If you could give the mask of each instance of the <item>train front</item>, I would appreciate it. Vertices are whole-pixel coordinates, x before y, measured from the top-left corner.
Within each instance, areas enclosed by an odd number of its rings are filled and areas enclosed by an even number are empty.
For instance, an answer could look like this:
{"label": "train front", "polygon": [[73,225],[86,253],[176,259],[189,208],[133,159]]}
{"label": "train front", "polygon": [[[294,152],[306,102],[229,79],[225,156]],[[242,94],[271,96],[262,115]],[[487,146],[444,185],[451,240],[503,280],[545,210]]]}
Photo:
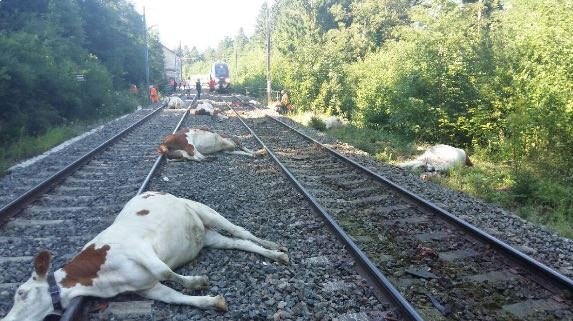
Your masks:
{"label": "train front", "polygon": [[216,82],[216,89],[220,91],[222,91],[230,88],[231,82],[231,81],[228,64],[224,63],[214,63],[212,69],[212,77]]}

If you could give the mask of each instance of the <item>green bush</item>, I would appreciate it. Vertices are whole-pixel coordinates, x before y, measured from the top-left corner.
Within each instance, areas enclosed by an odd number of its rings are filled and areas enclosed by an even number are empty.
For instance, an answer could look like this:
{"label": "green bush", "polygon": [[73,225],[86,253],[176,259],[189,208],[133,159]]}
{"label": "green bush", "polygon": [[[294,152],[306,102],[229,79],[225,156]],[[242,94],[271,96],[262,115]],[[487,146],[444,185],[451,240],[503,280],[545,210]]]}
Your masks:
{"label": "green bush", "polygon": [[[0,140],[4,149],[25,138],[43,137],[55,128],[60,128],[77,121],[90,121],[131,111],[139,104],[125,93],[131,83],[141,84],[144,76],[143,69],[141,23],[140,16],[129,2],[122,0],[111,2],[63,0],[59,1],[43,1],[31,3],[12,0],[0,1],[0,100],[2,104],[0,111]],[[150,34],[151,81],[159,84],[163,76],[163,56],[158,34]],[[77,75],[83,75],[84,81],[78,80]]]}
{"label": "green bush", "polygon": [[308,126],[317,130],[321,131],[325,131],[326,129],[326,125],[323,120],[319,117],[315,116],[312,116],[310,119]]}

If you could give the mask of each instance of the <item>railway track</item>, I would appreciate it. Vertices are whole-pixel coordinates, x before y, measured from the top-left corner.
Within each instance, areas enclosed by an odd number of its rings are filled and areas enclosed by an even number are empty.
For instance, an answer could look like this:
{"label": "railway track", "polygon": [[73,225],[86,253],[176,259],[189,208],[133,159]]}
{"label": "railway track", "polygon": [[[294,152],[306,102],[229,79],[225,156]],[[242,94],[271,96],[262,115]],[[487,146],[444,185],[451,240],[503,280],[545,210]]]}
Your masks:
{"label": "railway track", "polygon": [[[572,320],[571,297],[554,281],[540,286],[539,277],[531,277],[528,271],[448,222],[435,219],[427,208],[421,209],[384,185],[324,150],[268,118],[249,118],[245,120],[303,187],[312,193],[317,205],[309,205],[306,200],[281,173],[281,167],[274,164],[270,158],[256,159],[226,154],[218,155],[216,160],[204,163],[173,162],[164,167],[153,151],[163,136],[171,131],[179,112],[171,111],[149,120],[148,127],[140,127],[118,143],[123,148],[109,150],[88,163],[60,185],[29,206],[0,230],[0,316],[10,309],[12,289],[29,276],[30,267],[25,265],[39,249],[50,248],[55,256],[54,267],[61,266],[91,238],[110,224],[125,203],[138,191],[159,190],[207,204],[220,212],[236,224],[244,226],[258,236],[279,242],[289,248],[290,266],[284,267],[253,254],[236,251],[203,251],[199,258],[177,270],[182,274],[207,274],[212,286],[200,294],[224,295],[229,303],[229,312],[223,313],[150,301],[128,294],[109,300],[96,299],[69,309],[61,320],[74,320],[78,314],[89,320],[285,320],[418,320],[395,304],[396,298],[379,292],[379,284],[370,285],[357,271],[352,247],[338,241],[325,222],[312,213],[318,209],[328,211],[360,251],[365,252],[373,263],[373,269],[388,275],[396,287],[425,320]],[[186,118],[181,125],[187,127],[208,126],[216,131],[237,136],[247,148],[256,149],[261,146],[236,116],[222,123],[207,116]],[[156,176],[144,175],[151,166],[159,172]],[[372,270],[363,274],[371,280]],[[182,290],[178,285],[170,284],[175,289]]]}
{"label": "railway track", "polygon": [[[68,147],[80,151],[80,159],[72,159],[71,163],[54,166],[52,161],[44,164],[48,169],[57,173],[50,173],[49,178],[27,191],[1,209],[0,214],[5,223],[0,228],[0,315],[5,314],[12,304],[12,294],[14,289],[31,274],[29,263],[40,249],[50,249],[54,257],[53,266],[60,267],[80,251],[84,244],[109,225],[126,202],[136,194],[157,157],[155,149],[162,136],[172,131],[174,126],[185,111],[164,111],[158,109],[151,113],[147,113],[135,123],[90,151],[86,151],[84,147]],[[76,313],[78,309],[67,309]]]}
{"label": "railway track", "polygon": [[400,188],[386,182],[375,174],[338,155],[272,118],[245,119],[246,123],[283,165],[287,175],[291,175],[320,207],[328,212],[358,246],[392,282],[426,320],[573,320],[572,281],[550,269],[486,235],[476,228],[443,213],[432,204],[415,196],[405,194]]}
{"label": "railway track", "polygon": [[[355,271],[352,259],[333,235],[327,232],[323,222],[312,214],[312,210],[284,177],[269,158],[255,159],[243,156],[218,154],[215,160],[203,163],[189,162],[171,162],[159,169],[158,174],[149,181],[149,189],[162,191],[201,202],[212,207],[236,224],[243,226],[258,236],[281,243],[289,249],[290,266],[282,266],[257,255],[239,251],[217,250],[203,250],[196,260],[180,268],[177,272],[186,275],[209,275],[210,287],[193,293],[204,295],[224,295],[229,305],[229,311],[225,313],[144,300],[135,296],[125,295],[109,300],[96,300],[87,310],[95,311],[87,316],[89,320],[284,320],[294,319],[305,320],[331,320],[337,317],[340,321],[361,320],[394,320],[395,314],[391,304],[379,302],[362,277]],[[207,116],[191,116],[184,121],[182,127],[208,127],[217,132],[235,135],[247,148],[254,149],[261,148],[235,116],[222,122]],[[168,283],[176,290],[185,291],[178,284]],[[97,306],[108,306],[100,311]]]}
{"label": "railway track", "polygon": [[[0,208],[4,207],[40,183],[46,180],[56,173],[112,138],[131,125],[143,120],[158,109],[144,109],[127,116],[121,117],[110,122],[104,126],[98,127],[79,137],[75,138],[65,146],[62,145],[55,148],[58,151],[42,155],[33,159],[36,162],[28,161],[13,167],[7,175],[0,180]],[[34,176],[29,174],[34,172]]]}

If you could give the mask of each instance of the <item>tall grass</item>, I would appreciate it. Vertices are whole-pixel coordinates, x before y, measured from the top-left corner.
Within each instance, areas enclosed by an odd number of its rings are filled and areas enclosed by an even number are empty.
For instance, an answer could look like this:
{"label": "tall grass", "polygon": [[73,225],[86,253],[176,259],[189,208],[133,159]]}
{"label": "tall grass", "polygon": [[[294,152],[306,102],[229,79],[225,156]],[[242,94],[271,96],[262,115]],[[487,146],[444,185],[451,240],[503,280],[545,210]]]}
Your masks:
{"label": "tall grass", "polygon": [[18,161],[38,155],[71,138],[80,134],[85,131],[85,126],[74,125],[72,126],[66,126],[49,129],[45,134],[37,137],[26,136],[22,136],[14,143],[0,150],[0,174],[3,175],[7,169]]}

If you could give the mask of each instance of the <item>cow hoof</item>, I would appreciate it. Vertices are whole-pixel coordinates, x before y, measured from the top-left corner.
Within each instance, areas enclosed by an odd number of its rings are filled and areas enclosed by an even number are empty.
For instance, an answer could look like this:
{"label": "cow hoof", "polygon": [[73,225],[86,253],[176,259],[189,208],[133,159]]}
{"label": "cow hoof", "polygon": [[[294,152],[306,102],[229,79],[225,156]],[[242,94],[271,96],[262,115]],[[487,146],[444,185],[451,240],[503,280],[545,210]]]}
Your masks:
{"label": "cow hoof", "polygon": [[258,158],[262,158],[266,156],[267,155],[267,151],[264,149],[262,149],[260,150],[255,153],[255,157]]}
{"label": "cow hoof", "polygon": [[289,263],[289,258],[287,254],[285,253],[283,253],[279,255],[277,259],[278,262],[284,265],[288,265]]}
{"label": "cow hoof", "polygon": [[215,301],[215,306],[216,310],[223,311],[228,311],[228,308],[227,303],[224,297],[220,295],[218,295],[215,297],[216,303]]}

